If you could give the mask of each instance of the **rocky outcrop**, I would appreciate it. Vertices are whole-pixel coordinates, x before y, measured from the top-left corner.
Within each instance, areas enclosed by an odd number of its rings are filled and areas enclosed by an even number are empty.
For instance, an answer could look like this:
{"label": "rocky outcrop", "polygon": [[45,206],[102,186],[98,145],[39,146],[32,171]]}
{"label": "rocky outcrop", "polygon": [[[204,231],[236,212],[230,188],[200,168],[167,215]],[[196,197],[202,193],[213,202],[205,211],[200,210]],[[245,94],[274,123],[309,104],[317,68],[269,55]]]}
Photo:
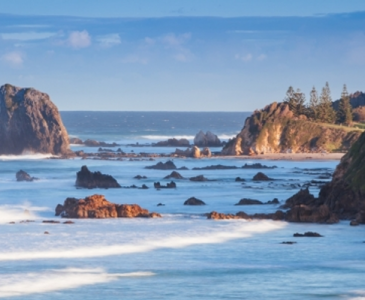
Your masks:
{"label": "rocky outcrop", "polygon": [[39,153],[44,153],[58,155],[71,155],[69,148],[68,134],[62,122],[61,117],[57,108],[48,95],[32,88],[21,88],[13,86],[8,83],[0,87],[0,154],[12,154],[19,155],[26,152]]}
{"label": "rocky outcrop", "polygon": [[22,170],[20,170],[16,173],[16,177],[17,181],[26,181],[30,182],[39,179],[31,176],[26,172]]}
{"label": "rocky outcrop", "polygon": [[189,178],[190,181],[199,182],[209,181],[208,180],[208,179],[203,176],[205,175],[200,175],[196,176]]}
{"label": "rocky outcrop", "polygon": [[184,177],[179,173],[175,171],[172,171],[170,175],[165,176],[164,179],[170,179],[172,178],[177,179],[184,179]]}
{"label": "rocky outcrop", "polygon": [[253,155],[269,153],[299,153],[318,152],[338,150],[348,150],[362,132],[354,128],[352,131],[340,126],[318,123],[310,121],[303,115],[298,117],[294,117],[287,104],[274,102],[263,109],[255,111],[251,116],[246,119],[244,126],[240,133],[233,139],[229,141],[221,151],[221,155]]}
{"label": "rocky outcrop", "polygon": [[261,201],[253,199],[244,198],[242,199],[237,203],[234,205],[260,205],[265,204]]}
{"label": "rocky outcrop", "polygon": [[157,144],[153,144],[153,146],[160,147],[189,147],[190,145],[189,141],[188,140],[183,138],[181,139],[172,138],[165,141],[161,141],[156,143]]}
{"label": "rocky outcrop", "polygon": [[58,204],[55,211],[55,216],[60,216],[66,218],[133,218],[137,217],[150,218],[161,217],[161,215],[157,213],[149,213],[149,211],[140,207],[139,205],[135,204],[115,204],[107,201],[103,195],[92,195],[84,199],[68,198],[65,200],[63,205]]}
{"label": "rocky outcrop", "polygon": [[280,221],[285,219],[285,214],[283,211],[279,210],[274,213],[264,214],[257,214],[249,215],[242,211],[238,212],[234,215],[235,214],[229,214],[219,213],[214,211],[210,213],[207,214],[207,218],[210,219],[220,220],[223,219],[244,219],[248,220],[257,219],[269,219],[277,221]]}
{"label": "rocky outcrop", "polygon": [[258,163],[248,164],[247,163],[241,167],[244,169],[274,169],[278,167],[276,166],[269,166],[263,165],[260,163]]}
{"label": "rocky outcrop", "polygon": [[110,175],[103,174],[99,171],[95,172],[91,172],[87,167],[88,166],[82,166],[81,171],[77,172],[76,187],[89,188],[89,189],[94,188],[119,188],[121,187],[117,181]]}
{"label": "rocky outcrop", "polygon": [[274,179],[268,177],[268,176],[261,172],[258,172],[257,174],[253,176],[253,181],[269,181]]}
{"label": "rocky outcrop", "polygon": [[184,202],[184,205],[206,205],[204,201],[201,200],[194,197],[192,197],[190,198]]}
{"label": "rocky outcrop", "polygon": [[91,147],[113,147],[120,146],[119,144],[115,143],[116,142],[110,143],[102,142],[90,139],[86,139],[83,144],[86,146]]}
{"label": "rocky outcrop", "polygon": [[214,134],[209,131],[208,130],[206,134],[205,135],[203,131],[199,131],[199,133],[197,133],[194,139],[194,144],[199,147],[218,147],[222,145],[222,144],[219,138]]}
{"label": "rocky outcrop", "polygon": [[199,147],[195,146],[191,147],[193,148],[187,148],[186,150],[176,149],[174,153],[175,155],[189,157],[195,158],[208,157],[208,158],[212,156],[212,154],[209,148],[206,147],[201,151]]}
{"label": "rocky outcrop", "polygon": [[173,162],[169,160],[170,161],[164,162],[166,163],[159,162],[155,165],[149,166],[144,167],[147,169],[164,170],[176,170],[177,168]]}
{"label": "rocky outcrop", "polygon": [[195,167],[191,170],[223,170],[238,169],[238,167],[234,166],[228,166],[217,164],[219,165],[214,165],[203,167]]}

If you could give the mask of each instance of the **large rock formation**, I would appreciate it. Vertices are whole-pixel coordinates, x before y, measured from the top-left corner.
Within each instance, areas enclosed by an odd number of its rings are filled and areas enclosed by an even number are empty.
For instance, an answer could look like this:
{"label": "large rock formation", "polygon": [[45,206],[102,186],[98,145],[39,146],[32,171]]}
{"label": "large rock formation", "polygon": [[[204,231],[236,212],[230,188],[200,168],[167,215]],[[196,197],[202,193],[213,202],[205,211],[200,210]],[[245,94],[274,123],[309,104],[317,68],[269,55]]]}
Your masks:
{"label": "large rock formation", "polygon": [[32,88],[21,88],[13,86],[8,83],[0,87],[0,154],[13,154],[18,155],[25,152],[42,153],[48,153],[58,155],[70,155],[68,135],[64,126],[57,108],[52,102],[47,94],[43,93]]}
{"label": "large rock formation", "polygon": [[118,218],[116,217],[129,218],[142,217],[146,218],[161,217],[161,215],[157,213],[149,213],[149,211],[140,207],[139,205],[135,204],[127,205],[129,204],[123,204],[121,205],[112,203],[106,200],[103,195],[92,195],[84,199],[68,198],[65,200],[63,205],[58,204],[55,210],[55,215],[60,216],[66,218]]}
{"label": "large rock formation", "polygon": [[361,133],[359,129],[347,130],[349,128],[333,125],[318,123],[310,121],[303,115],[298,117],[294,117],[287,104],[274,102],[263,109],[255,111],[251,116],[246,119],[244,126],[240,133],[234,139],[230,140],[222,150],[222,155],[251,155],[269,153],[278,153],[317,152],[339,150],[348,150],[353,143],[357,140]]}
{"label": "large rock formation", "polygon": [[203,131],[199,131],[196,135],[194,139],[194,144],[199,147],[218,147],[222,145],[221,141],[220,140],[216,135],[209,131],[208,130],[206,134],[205,135]]}
{"label": "large rock formation", "polygon": [[98,171],[94,172],[92,172],[86,167],[88,166],[82,166],[81,171],[77,172],[76,187],[90,188],[119,188],[121,187],[117,181],[110,175],[104,174]]}

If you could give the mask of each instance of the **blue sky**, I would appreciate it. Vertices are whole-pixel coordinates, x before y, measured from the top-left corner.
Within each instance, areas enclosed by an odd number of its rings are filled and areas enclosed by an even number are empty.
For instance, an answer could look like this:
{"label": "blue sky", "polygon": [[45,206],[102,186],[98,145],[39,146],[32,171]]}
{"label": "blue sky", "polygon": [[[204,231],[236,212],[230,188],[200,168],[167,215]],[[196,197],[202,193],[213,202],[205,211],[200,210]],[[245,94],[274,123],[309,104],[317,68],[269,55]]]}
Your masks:
{"label": "blue sky", "polygon": [[16,0],[1,3],[0,14],[0,83],[10,83],[18,86],[33,87],[48,93],[60,110],[157,110],[180,111],[249,111],[260,108],[273,101],[282,101],[289,85],[300,88],[308,95],[313,85],[319,90],[328,80],[334,100],[339,98],[343,84],[346,83],[350,92],[364,90],[363,71],[365,64],[365,1],[308,0],[302,1],[237,1],[233,0],[171,1],[163,0],[147,1],[120,1]]}

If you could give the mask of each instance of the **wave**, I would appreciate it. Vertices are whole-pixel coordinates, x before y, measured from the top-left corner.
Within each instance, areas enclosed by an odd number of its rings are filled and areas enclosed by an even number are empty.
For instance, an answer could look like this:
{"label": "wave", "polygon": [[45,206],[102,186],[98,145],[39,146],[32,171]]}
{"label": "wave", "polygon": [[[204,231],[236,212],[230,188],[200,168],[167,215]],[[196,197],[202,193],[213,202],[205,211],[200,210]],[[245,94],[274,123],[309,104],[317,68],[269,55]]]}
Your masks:
{"label": "wave", "polygon": [[349,298],[346,299],[353,300],[364,300],[365,298],[365,290],[356,290],[351,292],[352,296]]}
{"label": "wave", "polygon": [[88,258],[121,255],[136,253],[142,253],[164,248],[180,248],[202,244],[220,244],[234,239],[247,238],[256,234],[280,229],[286,226],[286,223],[274,221],[254,221],[237,220],[233,221],[222,221],[222,225],[225,223],[225,230],[203,234],[197,234],[194,236],[172,236],[162,239],[147,240],[142,243],[133,243],[117,245],[90,247],[82,247],[70,249],[56,250],[40,251],[4,252],[0,253],[0,261],[38,260],[43,259],[55,259],[78,258]]}
{"label": "wave", "polygon": [[44,159],[54,157],[58,157],[52,154],[46,154],[34,153],[36,154],[31,154],[13,155],[0,155],[0,160],[6,161],[9,160],[29,160]]}
{"label": "wave", "polygon": [[[161,141],[174,138],[179,139],[185,139],[192,140],[196,137],[193,135],[178,135],[174,136],[160,135],[142,135],[141,138]],[[235,137],[237,135],[235,134],[220,134],[222,135],[218,135],[218,138],[222,140],[227,140]]]}
{"label": "wave", "polygon": [[21,221],[27,219],[31,219],[33,220],[38,218],[34,211],[41,211],[48,210],[48,208],[32,208],[26,205],[13,206],[3,205],[5,206],[0,206],[0,224],[5,224],[10,222],[14,222]]}
{"label": "wave", "polygon": [[[54,270],[50,270],[38,273],[30,273],[19,275],[20,274],[7,275],[3,278],[0,277],[0,298],[19,296],[23,296],[31,294],[51,292],[60,290],[77,288],[82,286],[108,282],[116,280],[120,277],[154,276],[155,274],[151,272],[136,272],[116,274],[108,273],[101,269],[83,269],[69,268],[71,269]],[[79,276],[81,272],[83,276]]]}

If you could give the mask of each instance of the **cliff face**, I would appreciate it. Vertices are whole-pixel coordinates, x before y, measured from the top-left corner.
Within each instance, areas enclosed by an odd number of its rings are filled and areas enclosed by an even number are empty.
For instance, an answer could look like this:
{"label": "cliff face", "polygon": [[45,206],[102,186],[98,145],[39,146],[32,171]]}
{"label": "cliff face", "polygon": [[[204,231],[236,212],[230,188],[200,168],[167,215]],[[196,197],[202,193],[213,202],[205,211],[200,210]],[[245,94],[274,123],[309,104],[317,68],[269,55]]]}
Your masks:
{"label": "cliff face", "polygon": [[63,124],[57,108],[52,102],[47,94],[41,92],[31,88],[20,88],[7,84],[0,87],[0,154],[21,154],[26,151],[39,153],[64,154],[69,153],[69,144],[67,132]]}
{"label": "cliff face", "polygon": [[293,153],[302,152],[300,153],[340,150],[348,150],[351,145],[357,140],[362,131],[356,130],[350,131],[346,128],[339,126],[317,123],[308,121],[306,116],[294,117],[287,104],[274,102],[263,109],[255,112],[246,120],[243,128],[240,133],[223,148],[221,153],[224,155],[246,155],[270,153],[280,153],[289,152]]}
{"label": "cliff face", "polygon": [[339,214],[340,218],[351,219],[355,218],[360,223],[365,223],[365,133],[363,133],[355,144],[351,148],[347,154],[342,158],[333,175],[332,181],[321,189],[319,196],[320,201],[328,206],[332,212]]}

